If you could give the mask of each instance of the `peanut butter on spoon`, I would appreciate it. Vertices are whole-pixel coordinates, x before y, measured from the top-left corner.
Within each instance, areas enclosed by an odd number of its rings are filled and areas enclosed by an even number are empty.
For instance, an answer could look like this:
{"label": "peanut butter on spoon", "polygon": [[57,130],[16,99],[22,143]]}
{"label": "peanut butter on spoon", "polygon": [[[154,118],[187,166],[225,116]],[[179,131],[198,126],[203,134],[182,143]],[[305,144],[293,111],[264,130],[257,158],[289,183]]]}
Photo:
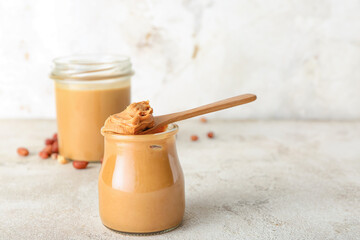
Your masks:
{"label": "peanut butter on spoon", "polygon": [[133,103],[128,106],[123,112],[115,114],[109,116],[105,122],[102,132],[114,133],[126,135],[135,135],[140,133],[148,129],[153,127],[155,123],[152,113],[153,113],[153,109],[149,106],[149,101],[143,101],[141,102]]}
{"label": "peanut butter on spoon", "polygon": [[154,117],[152,116],[153,110],[149,105],[149,101],[145,101],[131,104],[121,113],[112,115],[106,120],[102,132],[108,132],[129,135],[158,133],[164,131],[167,125],[171,123],[187,119],[201,115],[249,103],[256,100],[257,96],[253,94],[245,94],[222,100],[188,110]]}

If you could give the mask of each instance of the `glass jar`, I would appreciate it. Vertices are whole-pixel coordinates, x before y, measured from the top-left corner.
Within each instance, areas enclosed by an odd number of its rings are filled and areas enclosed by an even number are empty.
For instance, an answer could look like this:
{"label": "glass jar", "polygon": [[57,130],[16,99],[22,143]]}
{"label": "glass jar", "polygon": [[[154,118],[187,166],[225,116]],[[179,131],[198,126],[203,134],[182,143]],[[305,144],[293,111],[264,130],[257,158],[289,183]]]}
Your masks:
{"label": "glass jar", "polygon": [[182,169],[177,156],[175,135],[178,131],[178,126],[174,124],[170,124],[166,131],[160,133],[144,135],[123,135],[108,133],[102,133],[105,138],[105,148],[104,159],[100,173],[98,182],[99,198],[99,208],[101,220],[106,227],[117,231],[136,234],[149,234],[169,231],[179,226],[183,218],[185,206],[184,179]]}
{"label": "glass jar", "polygon": [[63,57],[54,59],[54,65],[50,76],[55,82],[56,107],[59,145],[59,151],[61,155],[70,160],[89,161],[99,161],[103,156],[104,141],[100,133],[100,129],[108,116],[123,111],[130,103],[130,84],[133,73],[129,58],[123,56],[95,55],[79,55],[77,56]]}

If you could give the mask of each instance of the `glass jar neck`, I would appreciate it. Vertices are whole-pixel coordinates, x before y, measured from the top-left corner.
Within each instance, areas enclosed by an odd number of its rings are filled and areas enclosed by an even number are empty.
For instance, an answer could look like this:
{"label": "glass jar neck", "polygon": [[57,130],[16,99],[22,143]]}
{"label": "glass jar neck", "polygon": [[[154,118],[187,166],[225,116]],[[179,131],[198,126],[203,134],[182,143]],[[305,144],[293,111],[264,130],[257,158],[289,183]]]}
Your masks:
{"label": "glass jar neck", "polygon": [[59,80],[90,81],[103,80],[118,78],[128,77],[133,75],[132,66],[129,58],[125,56],[117,55],[75,55],[73,56],[63,57],[57,58],[53,60],[53,67],[50,76],[52,79]]}
{"label": "glass jar neck", "polygon": [[169,124],[167,129],[163,132],[153,134],[137,135],[122,135],[120,134],[103,132],[101,128],[101,133],[106,139],[111,140],[126,142],[141,142],[145,143],[146,142],[150,142],[158,140],[165,140],[170,139],[175,136],[179,129],[177,124]]}

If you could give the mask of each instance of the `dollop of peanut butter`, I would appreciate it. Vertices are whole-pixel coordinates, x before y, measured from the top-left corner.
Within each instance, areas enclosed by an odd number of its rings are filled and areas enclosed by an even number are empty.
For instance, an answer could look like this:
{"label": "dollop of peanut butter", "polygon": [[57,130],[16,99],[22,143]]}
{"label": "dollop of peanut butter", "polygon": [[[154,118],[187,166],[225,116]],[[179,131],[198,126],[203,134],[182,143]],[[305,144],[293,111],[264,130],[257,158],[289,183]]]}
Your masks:
{"label": "dollop of peanut butter", "polygon": [[105,122],[103,129],[102,127],[102,132],[106,133],[114,133],[126,135],[134,135],[139,134],[144,131],[154,126],[155,122],[152,114],[154,110],[150,106],[148,101],[141,101],[143,102],[138,102],[130,104],[123,112],[115,114],[109,116]]}

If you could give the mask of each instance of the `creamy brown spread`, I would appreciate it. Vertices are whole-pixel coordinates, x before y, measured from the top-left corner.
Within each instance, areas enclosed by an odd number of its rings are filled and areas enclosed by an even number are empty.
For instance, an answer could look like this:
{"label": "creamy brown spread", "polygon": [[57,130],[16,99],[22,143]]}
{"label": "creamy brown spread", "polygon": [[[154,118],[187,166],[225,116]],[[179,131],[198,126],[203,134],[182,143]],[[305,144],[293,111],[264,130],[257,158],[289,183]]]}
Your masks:
{"label": "creamy brown spread", "polygon": [[98,161],[104,156],[104,139],[99,131],[102,126],[109,115],[123,111],[130,103],[130,80],[127,80],[127,84],[125,81],[118,81],[111,84],[97,84],[96,89],[88,90],[86,86],[94,86],[89,83],[83,85],[74,83],[69,84],[61,83],[63,81],[55,81],[56,104],[57,114],[57,120],[59,139],[59,149],[61,156],[74,160],[83,161]]}
{"label": "creamy brown spread", "polygon": [[112,115],[106,119],[102,132],[107,132],[120,134],[127,135],[134,135],[139,134],[144,131],[154,126],[155,122],[152,114],[154,110],[150,106],[148,101],[143,101],[141,102],[133,103],[128,106],[123,112]]}

